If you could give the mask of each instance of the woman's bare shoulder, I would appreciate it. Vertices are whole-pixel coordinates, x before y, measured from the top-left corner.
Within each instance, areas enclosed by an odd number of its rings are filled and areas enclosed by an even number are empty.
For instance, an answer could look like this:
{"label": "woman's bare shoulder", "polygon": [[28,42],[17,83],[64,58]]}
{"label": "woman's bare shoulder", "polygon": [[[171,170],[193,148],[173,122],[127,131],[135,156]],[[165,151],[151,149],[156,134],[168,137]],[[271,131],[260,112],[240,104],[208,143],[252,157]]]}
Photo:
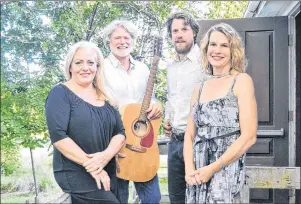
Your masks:
{"label": "woman's bare shoulder", "polygon": [[253,94],[254,94],[254,87],[252,78],[249,74],[245,73],[239,73],[236,78],[236,82],[234,88],[234,93],[240,94],[241,92],[244,95],[248,93]]}

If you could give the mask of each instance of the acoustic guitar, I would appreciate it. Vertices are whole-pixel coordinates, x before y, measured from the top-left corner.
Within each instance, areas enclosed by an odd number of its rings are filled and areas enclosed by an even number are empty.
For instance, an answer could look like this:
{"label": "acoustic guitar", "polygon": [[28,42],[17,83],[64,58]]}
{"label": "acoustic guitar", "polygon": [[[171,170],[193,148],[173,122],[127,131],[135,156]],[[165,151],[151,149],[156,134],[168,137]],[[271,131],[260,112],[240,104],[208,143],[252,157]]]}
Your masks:
{"label": "acoustic guitar", "polygon": [[128,104],[120,108],[121,116],[125,130],[126,138],[126,142],[124,146],[120,151],[120,153],[126,154],[126,157],[118,159],[120,170],[117,174],[117,177],[127,180],[138,182],[145,182],[151,180],[156,174],[158,170],[160,161],[159,156],[159,151],[157,142],[157,138],[162,119],[162,118],[154,120],[148,120],[146,111],[149,107],[153,91],[154,83],[155,83],[159,60],[161,56],[162,42],[163,38],[155,37],[155,43],[154,56],[147,84],[146,92],[142,104]]}

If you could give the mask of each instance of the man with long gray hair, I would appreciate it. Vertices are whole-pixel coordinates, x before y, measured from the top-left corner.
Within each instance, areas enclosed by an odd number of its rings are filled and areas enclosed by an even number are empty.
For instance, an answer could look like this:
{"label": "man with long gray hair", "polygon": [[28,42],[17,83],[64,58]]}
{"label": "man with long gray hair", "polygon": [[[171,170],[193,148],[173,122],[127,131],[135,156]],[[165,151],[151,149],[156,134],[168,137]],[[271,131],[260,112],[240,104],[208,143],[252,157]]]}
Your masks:
{"label": "man with long gray hair", "polygon": [[177,54],[175,58],[171,63],[167,65],[167,88],[168,94],[166,106],[164,126],[165,134],[170,136],[171,140],[168,146],[168,187],[170,202],[173,203],[185,203],[185,192],[186,188],[185,173],[185,167],[183,155],[183,144],[187,121],[190,110],[190,101],[194,87],[202,81],[204,77],[201,68],[199,59],[200,57],[200,49],[196,43],[196,39],[199,31],[199,24],[190,14],[182,12],[178,12],[170,15],[166,21],[168,35],[171,40]]}
{"label": "man with long gray hair", "polygon": [[[117,104],[120,107],[126,104],[135,103],[142,103],[146,90],[149,73],[148,67],[144,64],[138,61],[134,60],[130,54],[133,50],[134,43],[137,37],[137,29],[130,21],[112,21],[104,30],[104,44],[109,47],[111,52],[108,57],[104,61],[104,87],[107,93]],[[134,182],[136,190],[141,201],[141,203],[159,203],[161,198],[158,179],[158,175],[146,182]],[[129,185],[129,180],[118,179],[118,196],[117,196],[121,203],[128,203],[129,191],[128,189]],[[149,109],[147,110],[148,114],[147,116],[150,120],[159,118],[162,114],[162,105],[156,102],[155,98],[153,96]],[[120,159],[127,155],[118,154]]]}

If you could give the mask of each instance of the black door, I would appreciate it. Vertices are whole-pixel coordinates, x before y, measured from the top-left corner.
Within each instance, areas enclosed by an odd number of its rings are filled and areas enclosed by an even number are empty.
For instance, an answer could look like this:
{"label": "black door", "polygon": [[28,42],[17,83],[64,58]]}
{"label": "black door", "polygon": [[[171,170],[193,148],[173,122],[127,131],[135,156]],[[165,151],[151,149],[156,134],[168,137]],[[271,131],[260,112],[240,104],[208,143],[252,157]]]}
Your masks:
{"label": "black door", "polygon": [[[288,166],[288,122],[289,94],[288,74],[289,69],[288,58],[288,17],[259,17],[257,18],[233,19],[211,20],[199,20],[201,28],[199,38],[200,40],[206,31],[213,25],[222,22],[232,25],[240,34],[244,42],[246,50],[246,55],[249,63],[247,71],[252,77],[254,82],[256,99],[258,106],[258,123],[257,142],[247,153],[247,165],[278,166]],[[255,189],[251,189],[250,196],[251,202],[278,203],[288,203],[288,190]]]}

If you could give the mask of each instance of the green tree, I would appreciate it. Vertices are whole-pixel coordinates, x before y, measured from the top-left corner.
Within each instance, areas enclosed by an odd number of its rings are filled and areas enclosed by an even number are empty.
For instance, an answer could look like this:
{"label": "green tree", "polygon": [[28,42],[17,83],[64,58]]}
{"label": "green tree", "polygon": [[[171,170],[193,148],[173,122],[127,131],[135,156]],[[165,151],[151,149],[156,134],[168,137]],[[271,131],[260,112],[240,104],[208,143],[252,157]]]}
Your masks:
{"label": "green tree", "polygon": [[[58,72],[58,55],[51,55],[56,51],[54,47],[49,46],[51,42],[48,37],[53,34],[48,26],[43,24],[40,16],[44,14],[39,6],[35,6],[34,2],[11,2],[1,4],[1,151],[3,163],[1,161],[1,172],[7,173],[11,173],[11,166],[18,166],[17,160],[10,154],[11,150],[15,150],[16,154],[19,147],[21,146],[30,148],[41,147],[44,143],[48,141],[47,132],[44,116],[44,102],[50,87],[60,79]],[[29,70],[30,64],[40,64],[40,71],[34,72]]]}
{"label": "green tree", "polygon": [[209,1],[207,5],[208,7],[208,11],[205,15],[204,17],[207,19],[225,19],[238,18],[242,18],[246,9],[247,5],[248,5],[248,1]]}
{"label": "green tree", "polygon": [[[44,115],[44,105],[48,92],[55,84],[64,80],[61,68],[62,60],[70,45],[81,40],[86,40],[94,42],[101,48],[105,56],[110,52],[103,44],[102,30],[108,23],[116,19],[126,19],[135,22],[141,32],[136,44],[133,56],[150,66],[152,61],[153,39],[155,35],[163,36],[165,28],[164,24],[167,16],[172,12],[180,9],[189,12],[197,19],[210,18],[225,18],[242,17],[247,1],[240,2],[212,1],[208,3],[209,12],[204,15],[200,6],[206,4],[194,1],[103,1],[96,1],[17,1],[1,3],[1,152],[14,148],[21,146],[33,149],[42,145],[49,141]],[[166,100],[166,70],[159,69],[155,90],[157,98],[164,104]],[[165,36],[165,43],[163,49],[171,52],[172,46]],[[31,69],[34,65],[38,68],[36,72]],[[161,61],[167,61],[165,56]]]}
{"label": "green tree", "polygon": [[[187,4],[179,1],[151,2],[138,2],[130,1],[123,3],[116,3],[108,1],[97,1],[91,2],[85,1],[63,2],[49,2],[45,1],[27,2],[20,1],[1,4],[1,18],[2,22],[1,33],[1,57],[3,89],[2,100],[2,113],[4,120],[0,121],[3,128],[2,135],[3,145],[12,145],[19,144],[25,147],[34,148],[41,145],[47,141],[47,134],[44,116],[44,110],[43,106],[48,92],[51,87],[58,82],[63,80],[61,71],[59,67],[64,54],[70,45],[81,40],[86,40],[96,42],[106,55],[108,51],[103,44],[102,35],[102,28],[115,19],[127,19],[136,22],[139,28],[145,32],[138,38],[134,56],[150,65],[152,58],[152,46],[153,36],[161,33],[163,28],[164,20],[170,12],[172,8],[177,7],[182,8]],[[29,69],[32,64],[39,65],[40,69],[39,72],[34,73]],[[49,19],[50,23],[46,24],[43,21],[43,17]],[[44,134],[43,138],[36,136]],[[160,98],[164,101],[162,93]]]}

